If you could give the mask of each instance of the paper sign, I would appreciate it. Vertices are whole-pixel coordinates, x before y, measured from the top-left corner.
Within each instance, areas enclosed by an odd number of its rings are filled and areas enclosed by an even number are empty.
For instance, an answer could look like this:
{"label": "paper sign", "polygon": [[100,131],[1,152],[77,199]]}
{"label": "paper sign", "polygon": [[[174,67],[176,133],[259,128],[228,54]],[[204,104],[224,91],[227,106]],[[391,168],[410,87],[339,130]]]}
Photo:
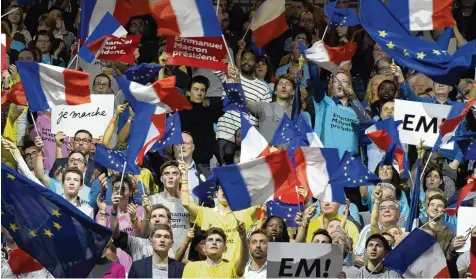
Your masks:
{"label": "paper sign", "polygon": [[[476,207],[459,207],[458,211],[457,226],[457,233],[456,235],[460,236],[464,236],[466,237],[473,227],[476,226],[476,218],[473,216],[476,216]],[[471,246],[471,234],[467,239],[464,246],[456,251],[461,253],[469,251]]]}
{"label": "paper sign", "polygon": [[[446,119],[451,110],[452,106],[446,105],[415,102],[396,99],[394,117],[395,121],[401,120],[404,122],[398,127],[399,133],[400,141],[405,144],[419,145],[421,139],[424,140],[424,145],[427,147],[433,147],[439,136],[439,128],[442,121]],[[441,146],[443,147],[440,148],[453,150],[454,145],[454,141]]]}
{"label": "paper sign", "polygon": [[184,65],[199,68],[203,68],[225,72],[227,71],[227,65],[222,62],[223,59],[227,57],[227,51],[225,46],[221,37],[199,37],[195,38],[173,37],[167,37],[166,46],[166,52],[168,55],[168,59],[167,64],[172,65]]}
{"label": "paper sign", "polygon": [[270,242],[268,247],[267,270],[267,278],[335,278],[337,273],[342,271],[343,263],[343,254],[341,248],[336,244],[304,243],[286,243]]}
{"label": "paper sign", "polygon": [[52,108],[51,117],[52,133],[55,134],[59,131],[63,131],[68,136],[72,137],[78,130],[83,129],[87,130],[92,133],[94,139],[103,135],[109,123],[113,116],[114,110],[114,94],[91,94],[91,103],[72,106],[64,105],[56,106]]}
{"label": "paper sign", "polygon": [[135,59],[134,54],[135,49],[138,47],[141,35],[131,35],[124,38],[120,38],[112,37],[107,39],[96,59],[103,60],[109,60],[123,62],[129,64],[134,64]]}

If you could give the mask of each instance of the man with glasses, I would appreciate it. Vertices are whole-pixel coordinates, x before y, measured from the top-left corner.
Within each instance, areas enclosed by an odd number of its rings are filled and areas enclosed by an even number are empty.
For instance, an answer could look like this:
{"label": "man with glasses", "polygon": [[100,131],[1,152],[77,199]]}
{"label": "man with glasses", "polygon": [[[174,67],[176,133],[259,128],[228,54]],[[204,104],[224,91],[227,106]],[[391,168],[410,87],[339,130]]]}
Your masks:
{"label": "man with glasses", "polygon": [[[381,193],[380,186],[377,186],[374,192],[374,203],[372,211],[375,211],[370,219],[376,218],[378,227],[382,232],[391,226],[396,226],[400,218],[400,208],[399,203],[392,198],[386,198],[381,200],[379,196]],[[361,230],[359,240],[356,247],[356,254],[359,256],[363,256],[366,247],[365,246],[368,237],[372,234],[371,230],[374,223],[371,219],[371,222],[372,223],[367,225]]]}
{"label": "man with glasses", "polygon": [[93,83],[93,88],[94,94],[108,94],[113,93],[112,88],[111,90],[112,83],[110,77],[105,74],[102,73],[95,76]]}
{"label": "man with glasses", "polygon": [[[92,135],[89,131],[85,130],[78,130],[74,136],[71,140],[72,144],[72,150],[84,154],[85,162],[85,167],[84,184],[88,186],[87,188],[89,193],[89,187],[92,182],[92,180],[95,169],[98,169],[101,174],[105,171],[103,167],[95,164],[93,160],[90,160],[90,157],[93,146],[93,139]],[[68,164],[68,158],[62,158],[63,155],[61,151],[64,141],[65,136],[63,132],[58,132],[56,136],[57,152],[57,158],[53,166],[50,171],[49,176],[54,179],[55,174],[59,168],[63,167]]]}

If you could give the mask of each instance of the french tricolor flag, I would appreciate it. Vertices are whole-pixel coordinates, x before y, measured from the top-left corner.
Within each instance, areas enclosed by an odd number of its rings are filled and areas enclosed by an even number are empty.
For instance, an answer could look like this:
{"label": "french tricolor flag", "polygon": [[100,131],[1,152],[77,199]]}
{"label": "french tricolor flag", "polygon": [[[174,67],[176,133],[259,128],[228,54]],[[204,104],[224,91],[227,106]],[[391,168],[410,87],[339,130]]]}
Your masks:
{"label": "french tricolor flag", "polygon": [[81,1],[81,7],[79,33],[79,39],[84,40],[91,36],[94,30],[99,27],[104,28],[109,26],[102,26],[101,22],[105,16],[108,13],[119,22],[119,25],[126,25],[131,15],[131,7],[126,0],[88,0],[86,1]]}
{"label": "french tricolor flag", "polygon": [[396,272],[405,278],[451,278],[447,265],[446,257],[439,244],[433,236],[422,230],[416,229],[407,236],[387,255],[383,261],[384,266]]}
{"label": "french tricolor flag", "polygon": [[332,185],[328,185],[332,175],[339,167],[340,160],[337,148],[328,148],[308,147],[300,146],[295,151],[296,173],[297,181],[304,189],[308,190],[310,196],[315,197],[321,197],[321,200],[330,202],[337,201],[335,202],[345,203],[345,195],[343,189],[333,188]]}
{"label": "french tricolor flag", "polygon": [[305,51],[305,57],[311,61],[312,61],[321,67],[333,73],[337,72],[342,66],[351,61],[357,49],[357,44],[354,42],[350,42],[344,45],[345,46],[332,47],[325,45],[323,41],[319,41],[314,43],[312,47],[306,50]]}
{"label": "french tricolor flag", "polygon": [[266,140],[259,132],[246,118],[243,113],[240,113],[241,117],[241,136],[242,140],[241,145],[241,149],[240,162],[242,163],[250,161],[262,156],[269,154],[270,150],[268,142]]}
{"label": "french tricolor flag", "polygon": [[297,125],[300,131],[306,134],[307,140],[309,141],[310,147],[324,147],[321,140],[320,139],[303,114],[301,113],[298,118]]}
{"label": "french tricolor flag", "polygon": [[22,61],[17,61],[16,65],[23,84],[23,88],[28,101],[30,111],[45,111],[56,105],[77,105],[91,102],[90,98],[89,73],[46,64]]}
{"label": "french tricolor flag", "polygon": [[377,122],[365,130],[365,135],[379,148],[381,152],[389,152],[394,153],[394,158],[389,159],[394,159],[397,163],[399,173],[403,171],[405,166],[405,155],[399,139],[398,126],[401,122],[395,122],[392,116],[390,118]]}
{"label": "french tricolor flag", "polygon": [[[112,35],[116,37],[125,37],[127,34],[127,30],[107,11],[94,30],[88,37],[86,41],[79,51],[78,54],[79,57],[89,63],[92,63],[96,58],[97,52],[93,52],[87,47],[92,43],[102,38],[107,35]],[[87,2],[86,0],[82,2]]]}
{"label": "french tricolor flag", "polygon": [[254,16],[251,23],[250,28],[253,32],[257,49],[262,47],[283,33],[289,28],[286,22],[285,9],[285,0],[265,0],[259,7]]}
{"label": "french tricolor flag", "polygon": [[118,84],[125,96],[130,95],[138,101],[156,105],[161,107],[168,112],[173,112],[193,108],[185,96],[182,95],[175,87],[176,76],[172,76],[155,82],[151,85],[145,86],[139,83],[127,80],[123,77],[115,77]]}
{"label": "french tricolor flag", "polygon": [[281,150],[248,162],[215,168],[214,172],[227,198],[231,210],[235,211],[244,209],[261,204],[273,199],[276,192],[282,191],[286,192],[295,191],[295,179],[293,169],[286,150]]}
{"label": "french tricolor flag", "polygon": [[222,37],[222,30],[220,24],[216,15],[212,0],[163,0],[159,1],[155,0],[149,0],[151,13],[152,13],[158,25],[158,35],[161,36],[198,37]]}
{"label": "french tricolor flag", "polygon": [[453,0],[389,0],[387,4],[389,9],[392,13],[407,30],[414,31],[434,30],[441,29],[455,25],[455,21],[452,14],[452,10]]}

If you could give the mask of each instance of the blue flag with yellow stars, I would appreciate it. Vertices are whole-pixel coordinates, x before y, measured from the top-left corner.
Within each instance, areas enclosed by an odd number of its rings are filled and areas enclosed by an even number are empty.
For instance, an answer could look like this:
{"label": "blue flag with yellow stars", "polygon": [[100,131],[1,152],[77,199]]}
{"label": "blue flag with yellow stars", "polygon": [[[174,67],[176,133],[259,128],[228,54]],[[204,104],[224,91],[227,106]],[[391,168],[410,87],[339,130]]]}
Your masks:
{"label": "blue flag with yellow stars", "polygon": [[86,278],[97,263],[112,234],[111,230],[96,223],[96,221],[87,216],[72,204],[49,189],[35,183],[2,163],[1,184],[2,182],[1,217],[2,226],[9,232],[20,249],[26,252],[40,263],[56,278]]}
{"label": "blue flag with yellow stars", "polygon": [[294,221],[295,215],[296,217],[297,212],[305,210],[303,204],[298,205],[296,204],[289,204],[279,201],[279,199],[275,199],[270,201],[266,202],[267,210],[267,216],[268,220],[271,216],[277,216],[282,218],[288,228],[297,228],[297,224]]}
{"label": "blue flag with yellow stars", "polygon": [[439,83],[450,85],[455,85],[462,74],[468,70],[476,66],[476,40],[471,41],[458,48],[454,54],[447,53],[447,45],[444,49],[437,43],[430,42],[413,36],[397,19],[392,13],[390,9],[380,0],[360,0],[360,19],[362,25],[371,37],[382,49],[386,53],[395,60],[396,63],[425,74],[433,80]]}
{"label": "blue flag with yellow stars", "polygon": [[215,195],[217,182],[217,178],[214,172],[213,171],[209,178],[208,176],[206,181],[200,184],[194,188],[192,192],[195,196],[199,198],[200,203],[211,204],[213,204]]}
{"label": "blue flag with yellow stars", "polygon": [[457,142],[457,143],[461,150],[464,156],[465,161],[466,160],[476,160],[476,132],[467,132],[462,135],[458,136],[453,136],[449,141],[449,142],[453,141]]}
{"label": "blue flag with yellow stars", "polygon": [[167,118],[166,123],[166,130],[163,137],[153,144],[150,151],[158,151],[162,156],[164,148],[168,145],[179,144],[183,144],[183,141],[181,125],[179,114],[178,111],[171,116]]}
{"label": "blue flag with yellow stars", "polygon": [[294,154],[297,147],[302,146],[310,146],[310,144],[306,134],[298,128],[298,124],[293,121],[285,114],[284,114],[279,123],[271,142],[271,145],[276,146],[287,144],[287,150],[292,164],[295,165]]}
{"label": "blue flag with yellow stars", "polygon": [[[96,162],[106,168],[117,171],[135,175],[140,174],[140,169],[137,164],[133,160],[127,161],[126,155],[122,152],[113,150],[108,148],[101,144],[97,144],[95,153],[93,159]],[[125,170],[123,169],[125,164]]]}
{"label": "blue flag with yellow stars", "polygon": [[340,162],[338,169],[334,172],[331,175],[329,182],[333,187],[350,187],[350,188],[368,185],[372,185],[381,181],[375,174],[370,172],[363,164],[361,160],[358,155],[352,152],[346,151],[345,152]]}
{"label": "blue flag with yellow stars", "polygon": [[246,102],[246,98],[240,83],[222,83],[224,91],[226,95],[223,101],[223,111],[237,110],[248,114],[248,108]]}
{"label": "blue flag with yellow stars", "polygon": [[136,66],[134,66],[125,71],[124,74],[127,78],[128,80],[139,83],[143,85],[147,85],[149,82],[153,82],[158,75],[158,73],[163,66],[156,64],[143,63]]}
{"label": "blue flag with yellow stars", "polygon": [[325,11],[328,17],[328,26],[354,26],[360,24],[357,16],[353,9],[349,8],[338,8],[337,5],[338,0],[325,5]]}

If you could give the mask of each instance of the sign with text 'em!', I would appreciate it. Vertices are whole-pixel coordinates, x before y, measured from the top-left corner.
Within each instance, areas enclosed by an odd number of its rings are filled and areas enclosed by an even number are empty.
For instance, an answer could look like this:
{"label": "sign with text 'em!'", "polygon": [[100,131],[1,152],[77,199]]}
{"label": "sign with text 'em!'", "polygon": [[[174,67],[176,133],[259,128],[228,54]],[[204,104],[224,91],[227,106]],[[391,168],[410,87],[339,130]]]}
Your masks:
{"label": "sign with text 'em!'", "polygon": [[96,139],[103,135],[114,113],[114,94],[91,94],[91,103],[72,106],[65,105],[61,105],[53,107],[51,113],[51,117],[52,133],[55,134],[60,131],[64,132],[66,136],[73,137],[76,131],[83,129],[89,131]]}
{"label": "sign with text 'em!'", "polygon": [[337,273],[343,270],[343,254],[341,248],[336,244],[306,243],[287,243],[269,242],[267,264],[267,278],[335,278]]}
{"label": "sign with text 'em!'", "polygon": [[[424,145],[427,147],[433,147],[438,138],[440,125],[448,116],[453,106],[447,105],[435,104],[400,100],[396,99],[394,117],[395,121],[400,120],[404,122],[398,126],[400,141],[404,144],[418,145],[420,143],[420,139],[424,140]],[[454,146],[454,141],[441,146],[442,149],[448,149],[452,150]]]}

